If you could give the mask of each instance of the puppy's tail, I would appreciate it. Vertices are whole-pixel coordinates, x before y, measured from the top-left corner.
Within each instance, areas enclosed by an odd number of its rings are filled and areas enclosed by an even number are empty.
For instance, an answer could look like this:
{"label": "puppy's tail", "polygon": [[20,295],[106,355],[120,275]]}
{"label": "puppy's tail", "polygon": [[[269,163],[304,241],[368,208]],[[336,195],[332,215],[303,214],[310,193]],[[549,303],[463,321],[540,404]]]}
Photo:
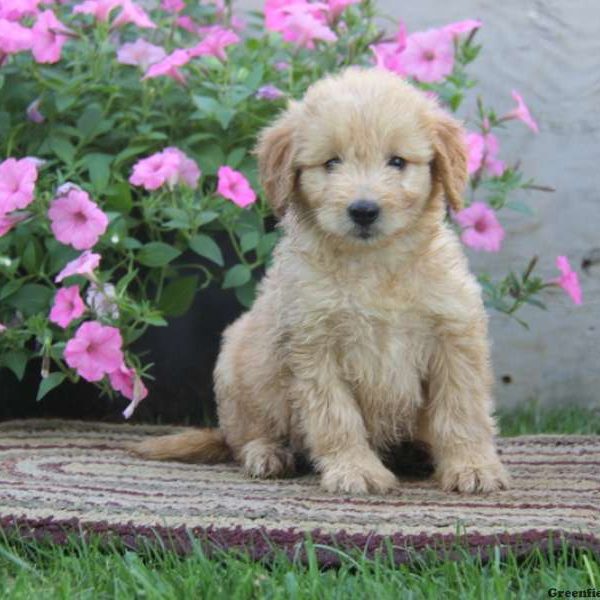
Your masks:
{"label": "puppy's tail", "polygon": [[218,429],[203,428],[186,431],[178,434],[155,437],[139,443],[133,444],[128,447],[131,452],[145,459],[158,460],[173,460],[182,462],[211,464],[227,462],[233,459],[231,450],[227,444],[223,433]]}

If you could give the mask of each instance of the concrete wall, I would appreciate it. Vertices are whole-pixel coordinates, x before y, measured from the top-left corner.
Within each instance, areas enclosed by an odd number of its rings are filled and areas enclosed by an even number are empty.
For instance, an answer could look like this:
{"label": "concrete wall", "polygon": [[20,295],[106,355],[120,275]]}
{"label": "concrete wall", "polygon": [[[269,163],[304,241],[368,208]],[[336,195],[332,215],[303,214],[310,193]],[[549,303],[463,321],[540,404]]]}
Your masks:
{"label": "concrete wall", "polygon": [[[520,268],[533,253],[540,256],[539,273],[549,278],[556,276],[554,258],[565,253],[577,270],[595,247],[600,255],[600,0],[470,0],[402,2],[395,0],[379,0],[382,10],[405,21],[411,32],[471,17],[481,18],[485,24],[478,35],[485,48],[471,71],[480,81],[479,93],[501,113],[513,106],[510,90],[518,89],[527,101],[542,130],[537,137],[519,123],[512,124],[502,136],[502,158],[509,160],[521,157],[524,171],[538,182],[557,188],[554,194],[530,193],[523,196],[536,213],[531,219],[505,211],[500,217],[508,232],[504,250],[498,255],[471,253],[470,258],[476,271],[486,270],[499,276],[511,268]],[[550,309],[547,313],[526,307],[520,315],[531,324],[529,331],[502,315],[492,314],[491,324],[498,405],[515,405],[529,398],[536,398],[546,404],[578,402],[600,406],[600,262],[581,274],[584,293],[584,307],[575,307],[559,290],[547,299]],[[259,8],[263,3],[255,0],[237,1],[238,9]]]}

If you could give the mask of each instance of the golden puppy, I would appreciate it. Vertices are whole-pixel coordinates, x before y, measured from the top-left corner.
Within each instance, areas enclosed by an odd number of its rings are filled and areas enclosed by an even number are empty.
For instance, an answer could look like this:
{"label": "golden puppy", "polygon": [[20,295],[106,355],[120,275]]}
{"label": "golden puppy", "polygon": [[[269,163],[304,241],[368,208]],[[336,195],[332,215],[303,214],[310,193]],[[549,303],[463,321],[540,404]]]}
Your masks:
{"label": "golden puppy", "polygon": [[146,458],[212,462],[235,458],[250,477],[281,477],[293,471],[293,452],[304,452],[318,469],[325,490],[344,493],[386,493],[397,487],[397,480],[379,459],[382,452],[399,441],[411,439],[429,443],[442,489],[486,493],[506,487],[509,480],[494,448],[494,423],[491,413],[491,378],[486,317],[477,282],[470,273],[458,239],[445,222],[445,199],[455,211],[461,209],[461,193],[468,179],[462,127],[434,103],[397,76],[383,71],[353,68],[313,84],[302,101],[293,103],[260,137],[257,150],[262,184],[285,232],[252,309],[226,329],[214,377],[220,427],[151,439],[134,448]]}

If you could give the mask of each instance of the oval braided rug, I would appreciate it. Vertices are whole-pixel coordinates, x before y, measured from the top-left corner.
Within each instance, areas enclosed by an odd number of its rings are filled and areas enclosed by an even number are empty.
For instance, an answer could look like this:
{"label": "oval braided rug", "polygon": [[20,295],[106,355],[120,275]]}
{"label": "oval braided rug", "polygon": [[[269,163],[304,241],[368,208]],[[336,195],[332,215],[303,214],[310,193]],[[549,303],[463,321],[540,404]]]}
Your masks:
{"label": "oval braided rug", "polygon": [[291,550],[309,531],[318,542],[374,549],[389,535],[396,548],[431,546],[435,541],[451,540],[458,531],[471,547],[480,547],[493,542],[526,548],[561,531],[571,540],[598,549],[600,545],[600,436],[531,436],[499,439],[498,445],[513,479],[512,489],[483,497],[441,492],[431,479],[403,479],[400,493],[391,496],[341,497],[321,492],[315,474],[284,480],[261,481],[245,479],[235,464],[211,466],[145,461],[128,454],[122,446],[150,435],[170,433],[180,428],[41,420],[7,422],[0,424],[0,526],[38,537],[48,535],[60,542],[69,532],[88,531],[113,534],[132,542],[139,534],[173,540],[181,547],[189,546],[190,534],[230,547],[248,548],[260,557],[273,547]]}

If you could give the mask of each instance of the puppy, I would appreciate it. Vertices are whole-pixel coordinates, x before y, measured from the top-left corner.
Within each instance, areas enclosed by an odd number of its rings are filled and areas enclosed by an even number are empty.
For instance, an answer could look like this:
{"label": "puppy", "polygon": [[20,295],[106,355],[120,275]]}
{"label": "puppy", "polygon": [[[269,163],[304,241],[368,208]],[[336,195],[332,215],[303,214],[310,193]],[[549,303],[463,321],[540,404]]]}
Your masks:
{"label": "puppy", "polygon": [[285,234],[275,251],[273,263],[262,282],[254,307],[226,329],[214,375],[220,429],[203,429],[147,440],[134,449],[143,458],[211,462],[236,459],[250,478],[284,477],[294,471],[294,452],[305,453],[320,473],[323,489],[338,493],[387,493],[398,487],[396,477],[382,464],[381,454],[402,440],[418,440],[430,446],[441,488],[463,492],[491,492],[507,487],[508,478],[494,448],[494,421],[491,415],[491,376],[486,317],[478,284],[470,271],[456,235],[445,222],[446,201],[455,212],[462,207],[461,193],[467,182],[467,161],[462,128],[433,101],[394,74],[378,70],[352,68],[313,84],[301,102],[294,102],[259,138],[257,152],[262,185]]}

